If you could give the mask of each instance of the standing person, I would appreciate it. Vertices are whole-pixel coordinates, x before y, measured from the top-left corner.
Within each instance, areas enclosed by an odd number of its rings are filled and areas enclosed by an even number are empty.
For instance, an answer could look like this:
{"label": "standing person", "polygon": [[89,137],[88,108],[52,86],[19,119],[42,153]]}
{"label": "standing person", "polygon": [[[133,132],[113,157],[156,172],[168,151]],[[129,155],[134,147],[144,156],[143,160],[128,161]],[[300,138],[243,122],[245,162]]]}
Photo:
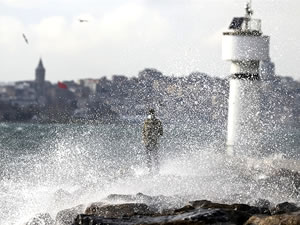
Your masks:
{"label": "standing person", "polygon": [[143,141],[146,149],[147,159],[147,166],[150,172],[153,172],[153,169],[157,171],[159,166],[158,153],[159,144],[158,143],[159,137],[163,135],[163,129],[162,124],[160,120],[156,118],[154,109],[150,109],[147,118],[144,123],[143,130]]}

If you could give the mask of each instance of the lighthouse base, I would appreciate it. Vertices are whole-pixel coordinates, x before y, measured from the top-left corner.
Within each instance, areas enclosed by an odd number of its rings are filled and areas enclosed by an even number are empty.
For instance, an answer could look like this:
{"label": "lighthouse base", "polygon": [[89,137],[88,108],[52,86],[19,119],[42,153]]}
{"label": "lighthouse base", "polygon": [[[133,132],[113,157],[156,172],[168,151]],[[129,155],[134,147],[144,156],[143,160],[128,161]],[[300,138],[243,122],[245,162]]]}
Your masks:
{"label": "lighthouse base", "polygon": [[227,153],[231,155],[249,152],[250,153],[259,152],[260,140],[260,96],[260,81],[255,79],[243,79],[231,78],[230,81],[229,104],[228,113],[227,136]]}

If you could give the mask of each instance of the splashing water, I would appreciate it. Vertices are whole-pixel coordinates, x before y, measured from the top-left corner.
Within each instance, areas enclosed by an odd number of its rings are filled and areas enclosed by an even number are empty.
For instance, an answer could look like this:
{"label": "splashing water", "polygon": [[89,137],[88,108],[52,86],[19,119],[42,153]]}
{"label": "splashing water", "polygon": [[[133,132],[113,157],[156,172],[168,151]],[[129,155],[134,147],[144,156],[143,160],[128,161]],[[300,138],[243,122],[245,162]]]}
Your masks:
{"label": "splashing water", "polygon": [[267,199],[275,203],[282,201],[294,200],[298,197],[292,194],[289,185],[277,187],[276,184],[260,182],[271,176],[274,169],[283,167],[300,170],[299,162],[295,159],[285,159],[283,153],[272,154],[262,160],[254,157],[238,156],[229,157],[225,155],[222,146],[225,137],[224,132],[220,129],[202,126],[176,126],[167,124],[165,128],[166,132],[161,142],[160,155],[160,172],[156,175],[148,175],[145,164],[144,148],[141,142],[141,127],[137,125],[41,125],[19,124],[4,124],[0,130],[1,137],[0,142],[0,224],[23,224],[35,214],[49,212],[54,219],[57,212],[63,209],[81,204],[99,201],[110,194],[135,194],[141,192],[148,195],[180,196],[186,199],[207,199],[217,201],[240,202],[247,203],[259,198]]}

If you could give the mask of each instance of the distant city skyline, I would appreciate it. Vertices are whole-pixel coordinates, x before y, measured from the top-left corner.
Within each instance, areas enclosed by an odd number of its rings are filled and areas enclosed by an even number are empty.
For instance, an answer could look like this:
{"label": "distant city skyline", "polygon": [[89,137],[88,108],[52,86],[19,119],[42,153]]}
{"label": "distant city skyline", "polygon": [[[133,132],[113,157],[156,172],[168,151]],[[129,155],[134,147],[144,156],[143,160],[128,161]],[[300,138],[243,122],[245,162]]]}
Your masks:
{"label": "distant city skyline", "polygon": [[[187,75],[195,71],[203,72],[215,76],[224,77],[229,74],[229,63],[221,61],[221,43],[222,31],[226,30],[232,18],[238,16],[243,16],[246,0],[161,0],[83,0],[0,0],[0,82],[5,82],[34,79],[34,72],[41,57],[46,69],[46,80],[53,82],[60,80],[75,80],[89,78],[110,77],[115,74],[125,75],[130,77],[135,76],[145,68],[156,68],[164,74],[178,76]],[[271,60],[275,63],[277,75],[290,76],[300,81],[300,31],[298,21],[300,21],[300,2],[296,0],[253,0],[254,18],[262,19],[262,32],[271,37],[270,48]]]}

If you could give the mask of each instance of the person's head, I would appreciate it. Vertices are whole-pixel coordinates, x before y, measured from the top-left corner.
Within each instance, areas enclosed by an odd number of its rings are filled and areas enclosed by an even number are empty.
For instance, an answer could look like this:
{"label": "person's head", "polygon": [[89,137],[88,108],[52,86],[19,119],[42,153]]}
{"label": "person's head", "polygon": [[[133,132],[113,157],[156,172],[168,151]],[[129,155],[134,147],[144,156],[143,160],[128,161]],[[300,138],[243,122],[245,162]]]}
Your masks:
{"label": "person's head", "polygon": [[149,108],[149,113],[150,115],[154,115],[155,113],[155,111],[152,107],[150,110]]}
{"label": "person's head", "polygon": [[151,119],[155,118],[155,110],[151,108],[152,109],[149,109],[147,118],[150,119]]}

